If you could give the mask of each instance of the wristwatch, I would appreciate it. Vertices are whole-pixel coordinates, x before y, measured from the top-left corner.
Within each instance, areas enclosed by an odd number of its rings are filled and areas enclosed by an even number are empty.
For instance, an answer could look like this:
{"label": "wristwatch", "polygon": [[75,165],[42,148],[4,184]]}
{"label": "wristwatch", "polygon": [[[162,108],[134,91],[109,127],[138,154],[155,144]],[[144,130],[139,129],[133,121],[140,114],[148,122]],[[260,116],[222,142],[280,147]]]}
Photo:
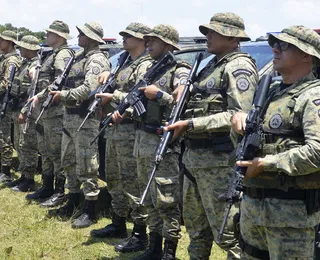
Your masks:
{"label": "wristwatch", "polygon": [[186,131],[188,132],[194,130],[194,126],[193,121],[191,118],[189,121],[188,119],[188,123]]}
{"label": "wristwatch", "polygon": [[156,94],[156,99],[161,99],[163,95],[163,93],[160,89]]}

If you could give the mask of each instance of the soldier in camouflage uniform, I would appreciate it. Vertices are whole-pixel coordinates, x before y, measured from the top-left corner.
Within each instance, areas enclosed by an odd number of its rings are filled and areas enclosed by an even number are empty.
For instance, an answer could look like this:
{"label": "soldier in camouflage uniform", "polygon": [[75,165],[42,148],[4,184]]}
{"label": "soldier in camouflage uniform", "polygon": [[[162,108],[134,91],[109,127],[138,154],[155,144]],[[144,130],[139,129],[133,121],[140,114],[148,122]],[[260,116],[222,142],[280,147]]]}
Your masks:
{"label": "soldier in camouflage uniform", "polygon": [[[112,197],[112,203],[113,215],[111,224],[102,229],[92,231],[91,235],[95,237],[127,237],[126,220],[130,208],[132,209],[131,216],[134,222],[134,226],[131,237],[115,247],[117,251],[128,252],[145,249],[147,245],[146,224],[146,213],[144,208],[139,205],[140,192],[137,177],[137,167],[136,160],[133,156],[133,152],[135,136],[135,131],[132,118],[127,113],[126,117],[118,124],[108,130],[107,145],[107,150],[106,179],[108,186],[108,190]],[[116,91],[112,94],[97,94],[97,96],[103,97],[103,103],[111,102],[119,103],[136,83],[138,83],[152,62],[152,58],[146,53],[146,46],[142,36],[151,32],[151,28],[141,23],[132,23],[124,30],[119,33],[123,38],[123,44],[124,48],[130,55],[116,77]],[[107,75],[101,75],[101,82],[106,81]]]}
{"label": "soldier in camouflage uniform", "polygon": [[[244,194],[241,205],[240,229],[241,233],[240,244],[242,251],[241,259],[314,259],[315,226],[319,223],[320,215],[320,198],[319,194],[320,182],[320,109],[320,81],[313,75],[313,68],[320,60],[320,36],[311,29],[301,26],[293,26],[282,30],[281,34],[271,34],[268,40],[274,54],[274,69],[281,73],[283,80],[272,85],[268,94],[270,99],[262,125],[262,143],[260,147],[259,157],[251,161],[236,162],[238,166],[247,167],[244,183]],[[241,134],[245,128],[245,122],[246,114],[241,112],[233,115],[233,129]]]}
{"label": "soldier in camouflage uniform", "polygon": [[[43,183],[42,187],[33,193],[26,196],[27,200],[35,200],[47,198],[52,202],[48,204],[46,202],[41,206],[55,206],[61,204],[65,199],[64,191],[65,177],[61,164],[62,123],[63,119],[64,108],[61,103],[53,103],[49,108],[45,110],[37,126],[36,127],[37,131],[38,149],[42,156],[42,165],[43,169],[42,176]],[[71,38],[69,34],[69,28],[66,23],[57,20],[52,23],[47,30],[47,44],[54,49],[51,54],[46,57],[42,64],[37,87],[41,92],[34,96],[31,100],[35,108],[33,112],[36,117],[39,115],[39,106],[35,105],[40,102],[44,102],[50,90],[50,85],[57,76],[61,74],[66,64],[74,54],[73,50],[67,46],[67,39]],[[55,180],[55,189],[54,186],[54,178]]]}
{"label": "soldier in camouflage uniform", "polygon": [[[229,135],[231,127],[230,119],[234,113],[240,110],[246,111],[250,109],[253,96],[258,79],[257,68],[254,61],[248,54],[239,51],[239,42],[251,40],[246,33],[243,21],[238,15],[231,13],[218,13],[211,18],[210,23],[199,27],[200,32],[205,35],[208,41],[208,51],[216,55],[199,74],[194,90],[195,94],[190,100],[184,116],[187,120],[177,122],[167,129],[175,131],[175,136],[179,135],[186,131],[185,138],[186,149],[183,156],[186,172],[184,183],[183,212],[184,222],[190,238],[190,244],[188,248],[190,259],[209,259],[213,241],[217,236],[224,216],[225,203],[219,202],[218,196],[227,191],[233,170],[228,163],[228,157],[233,148]],[[233,234],[232,225],[223,234],[222,241],[219,246],[228,252],[228,259],[239,258],[240,252]],[[207,126],[209,122],[212,126],[210,130]]]}
{"label": "soldier in camouflage uniform", "polygon": [[79,206],[80,188],[83,184],[83,192],[85,196],[84,209],[83,213],[72,223],[72,228],[82,228],[90,226],[96,220],[95,213],[95,207],[99,192],[97,170],[98,172],[97,143],[90,146],[90,142],[98,133],[99,121],[93,114],[88,119],[81,130],[77,133],[77,129],[83,120],[90,102],[89,94],[99,86],[98,77],[101,72],[110,70],[110,65],[107,57],[99,48],[99,43],[105,43],[102,39],[103,35],[103,28],[97,22],[91,22],[81,26],[76,26],[79,32],[78,39],[79,46],[84,48],[83,52],[78,54],[69,74],[67,83],[68,89],[60,91],[50,91],[54,96],[53,100],[60,102],[65,106],[65,111],[63,123],[62,154],[62,165],[68,181],[69,196],[67,204],[57,210],[56,213],[62,217],[72,215],[75,209]]}
{"label": "soldier in camouflage uniform", "polygon": [[[21,59],[15,50],[14,46],[16,42],[17,37],[16,33],[12,31],[7,30],[0,33],[0,50],[4,53],[0,61],[0,94],[1,106],[2,104],[2,100],[5,94],[11,70],[14,65],[17,71],[21,64]],[[0,183],[11,181],[10,169],[11,167],[12,153],[13,151],[11,139],[11,110],[8,105],[6,113],[4,117],[1,122],[1,164]]]}
{"label": "soldier in camouflage uniform", "polygon": [[[147,222],[150,232],[150,238],[149,249],[141,255],[134,260],[149,259],[175,259],[176,248],[180,234],[180,221],[181,215],[179,207],[180,197],[180,190],[178,160],[180,149],[179,143],[175,141],[170,147],[164,159],[158,168],[153,182],[145,200],[144,204],[147,210]],[[175,60],[157,74],[151,85],[141,88],[147,99],[145,106],[147,111],[140,117],[134,116],[136,132],[135,139],[134,152],[137,162],[138,179],[141,192],[145,189],[149,175],[153,169],[156,150],[161,138],[158,134],[170,113],[175,101],[174,96],[178,96],[183,87],[186,82],[189,72],[190,66],[180,61]],[[150,56],[157,62],[168,53],[180,49],[177,45],[179,37],[178,33],[175,28],[169,25],[158,25],[153,28],[151,33],[144,36],[146,41]],[[162,252],[162,237],[165,238],[164,252]]]}
{"label": "soldier in camouflage uniform", "polygon": [[12,113],[12,119],[14,127],[14,146],[18,154],[19,162],[19,169],[21,172],[21,177],[15,181],[9,182],[6,185],[16,191],[20,191],[24,192],[35,189],[34,184],[34,176],[37,167],[38,153],[35,125],[34,123],[35,119],[33,115],[26,133],[23,132],[25,126],[23,113],[20,115],[20,111],[24,106],[28,98],[28,94],[33,86],[31,83],[32,81],[29,74],[36,66],[38,61],[37,52],[40,48],[38,39],[34,36],[30,35],[26,35],[21,40],[15,43],[20,47],[20,54],[24,59],[19,70],[17,72],[14,79],[11,91],[11,99],[10,106]]}

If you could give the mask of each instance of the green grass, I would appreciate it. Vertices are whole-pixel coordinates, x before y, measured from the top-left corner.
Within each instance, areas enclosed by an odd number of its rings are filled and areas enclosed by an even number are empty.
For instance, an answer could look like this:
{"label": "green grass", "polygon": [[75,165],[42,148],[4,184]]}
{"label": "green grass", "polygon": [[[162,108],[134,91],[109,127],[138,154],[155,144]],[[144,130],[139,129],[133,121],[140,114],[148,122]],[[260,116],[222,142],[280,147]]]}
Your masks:
{"label": "green grass", "polygon": [[[54,259],[80,259],[130,259],[134,256],[139,255],[141,252],[129,254],[120,254],[115,251],[113,245],[121,240],[117,239],[92,239],[89,234],[91,229],[96,229],[105,226],[111,222],[110,218],[103,218],[99,219],[98,223],[88,228],[76,230],[72,229],[69,221],[63,222],[55,218],[50,218],[46,217],[47,210],[39,207],[37,203],[28,203],[25,199],[25,193],[14,192],[7,188],[1,187],[0,192],[0,259]],[[181,260],[189,259],[187,252],[187,247],[189,243],[189,238],[183,226],[182,238],[178,243],[177,258]],[[226,254],[214,244],[212,248],[212,254],[210,259],[226,259]],[[40,176],[36,176],[36,181],[40,183]],[[132,229],[132,224],[128,223],[130,233]]]}

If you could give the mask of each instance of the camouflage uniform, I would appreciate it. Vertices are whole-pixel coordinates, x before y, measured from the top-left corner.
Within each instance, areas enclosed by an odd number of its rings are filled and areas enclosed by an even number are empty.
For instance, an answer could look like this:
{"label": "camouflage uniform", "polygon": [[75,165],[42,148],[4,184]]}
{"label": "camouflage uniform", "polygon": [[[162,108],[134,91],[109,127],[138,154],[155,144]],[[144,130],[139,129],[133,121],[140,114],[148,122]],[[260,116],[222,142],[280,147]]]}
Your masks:
{"label": "camouflage uniform", "polygon": [[[183,160],[187,173],[184,180],[183,215],[186,228],[190,238],[190,243],[188,248],[190,259],[209,259],[213,240],[217,237],[224,213],[225,203],[218,202],[218,196],[226,192],[231,178],[232,170],[228,163],[229,153],[234,149],[229,137],[231,125],[230,118],[238,110],[249,110],[258,79],[257,67],[249,55],[236,49],[218,60],[215,56],[199,74],[196,86],[196,94],[190,99],[184,117],[193,121],[193,129],[189,129],[185,136],[186,149],[183,156]],[[244,31],[244,21],[234,13],[218,13],[212,17],[210,23],[199,27],[200,31],[206,35],[210,29],[226,37],[236,37],[243,41],[250,40]],[[232,224],[225,232],[220,247],[228,251],[229,258],[239,258],[239,248],[237,248],[237,240],[233,237]],[[212,127],[208,128],[208,122]]]}
{"label": "camouflage uniform", "polygon": [[[24,112],[23,108],[28,98],[28,93],[32,91],[31,86],[32,88],[31,79],[29,75],[30,70],[36,67],[38,58],[36,55],[35,57],[28,59],[24,59],[20,68],[17,72],[15,77],[11,91],[12,100],[11,104],[12,114],[12,118],[14,125],[14,146],[18,154],[19,160],[19,169],[24,177],[28,180],[33,180],[37,165],[38,157],[38,152],[36,136],[35,123],[34,125],[35,120],[34,115],[31,115],[30,123],[26,133],[22,133],[25,127],[25,124],[20,124],[18,120],[21,108]],[[36,51],[40,49],[39,41],[36,37],[29,35],[22,37],[22,40],[16,43],[21,47],[30,50]]]}
{"label": "camouflage uniform", "polygon": [[[63,105],[61,103],[57,104],[55,103],[45,110],[37,126],[36,125],[37,131],[38,149],[42,156],[42,166],[43,170],[42,174],[43,182],[43,186],[47,188],[48,192],[45,197],[50,197],[53,193],[53,178],[55,178],[55,182],[56,190],[59,189],[59,192],[63,192],[65,180],[65,176],[61,164],[61,152],[62,128],[64,109]],[[44,102],[50,90],[50,85],[57,76],[61,74],[66,64],[74,54],[73,50],[68,47],[66,43],[54,49],[52,53],[46,57],[42,64],[37,87],[41,92],[37,94],[40,103]],[[65,39],[70,39],[68,25],[61,21],[54,21],[46,31],[54,33]],[[26,199],[38,199],[37,193],[32,195],[27,195]],[[38,117],[39,108],[34,111],[35,117]]]}
{"label": "camouflage uniform", "polygon": [[[13,149],[12,150],[11,133],[11,109],[8,105],[6,113],[4,117],[1,122],[1,169],[0,182],[10,180],[10,169],[12,157],[12,153]],[[0,64],[0,95],[2,96],[1,101],[2,106],[2,101],[4,94],[5,96],[6,89],[12,66],[15,66],[17,71],[21,64],[21,59],[15,50],[10,53],[3,54]],[[1,33],[0,37],[4,40],[10,41],[16,44],[16,33],[11,31],[6,30]]]}
{"label": "camouflage uniform", "polygon": [[[139,118],[136,117],[135,125],[137,129],[135,137],[134,154],[137,160],[137,166],[140,191],[144,191],[150,175],[155,164],[155,158],[156,150],[160,142],[161,137],[155,133],[162,127],[169,116],[174,103],[174,99],[172,93],[176,88],[186,83],[190,67],[182,62],[176,61],[162,71],[158,73],[156,78],[151,82],[163,92],[162,97],[155,100],[148,100],[145,106],[148,111]],[[181,213],[179,208],[180,196],[179,170],[178,161],[180,150],[180,146],[177,141],[171,144],[163,160],[157,170],[149,191],[148,192],[144,204],[147,210],[147,224],[150,231],[150,243],[149,250],[153,248],[153,244],[158,244],[162,235],[166,240],[166,244],[169,240],[176,245],[180,236],[180,223]],[[172,27],[168,25],[159,25],[154,27],[152,32],[144,37],[156,37],[160,39],[164,42],[179,50],[177,44],[179,37],[178,32]]]}
{"label": "camouflage uniform", "polygon": [[[257,177],[249,178],[244,181],[245,190],[241,205],[240,229],[243,241],[243,248],[242,259],[260,259],[264,256],[269,259],[313,259],[315,234],[314,228],[320,221],[319,201],[320,135],[319,131],[320,123],[319,105],[320,101],[320,83],[311,72],[292,84],[276,83],[269,92],[274,94],[268,107],[264,118],[263,127],[264,140],[261,146],[260,155],[263,159],[263,172]],[[270,34],[268,43],[272,46],[279,41],[290,43],[306,54],[312,55],[314,59],[320,60],[320,37],[314,31],[303,26],[293,26],[283,30],[280,35]]]}

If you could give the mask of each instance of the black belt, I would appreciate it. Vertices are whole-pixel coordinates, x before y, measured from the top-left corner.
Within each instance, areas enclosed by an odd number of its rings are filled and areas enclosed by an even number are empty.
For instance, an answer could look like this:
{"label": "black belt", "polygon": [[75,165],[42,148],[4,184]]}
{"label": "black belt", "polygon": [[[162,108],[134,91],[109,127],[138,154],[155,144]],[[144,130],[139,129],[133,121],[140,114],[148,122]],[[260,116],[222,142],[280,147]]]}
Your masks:
{"label": "black belt", "polygon": [[142,122],[134,121],[134,126],[135,130],[141,130],[147,133],[149,133],[159,135],[163,135],[163,128],[160,126],[148,124],[146,124]]}
{"label": "black belt", "polygon": [[224,152],[228,153],[233,151],[235,149],[234,148],[229,136],[229,132],[228,134],[223,133],[223,134],[210,135],[210,138],[200,139],[195,139],[185,138],[184,140],[186,147],[187,147],[192,150],[195,149],[212,149],[214,153],[215,152]]}
{"label": "black belt", "polygon": [[244,191],[243,189],[244,194],[251,198],[259,199],[272,198],[282,199],[291,200],[305,200],[306,198],[306,190],[290,188],[286,191],[281,190],[277,189],[268,189],[260,188],[244,187]]}

